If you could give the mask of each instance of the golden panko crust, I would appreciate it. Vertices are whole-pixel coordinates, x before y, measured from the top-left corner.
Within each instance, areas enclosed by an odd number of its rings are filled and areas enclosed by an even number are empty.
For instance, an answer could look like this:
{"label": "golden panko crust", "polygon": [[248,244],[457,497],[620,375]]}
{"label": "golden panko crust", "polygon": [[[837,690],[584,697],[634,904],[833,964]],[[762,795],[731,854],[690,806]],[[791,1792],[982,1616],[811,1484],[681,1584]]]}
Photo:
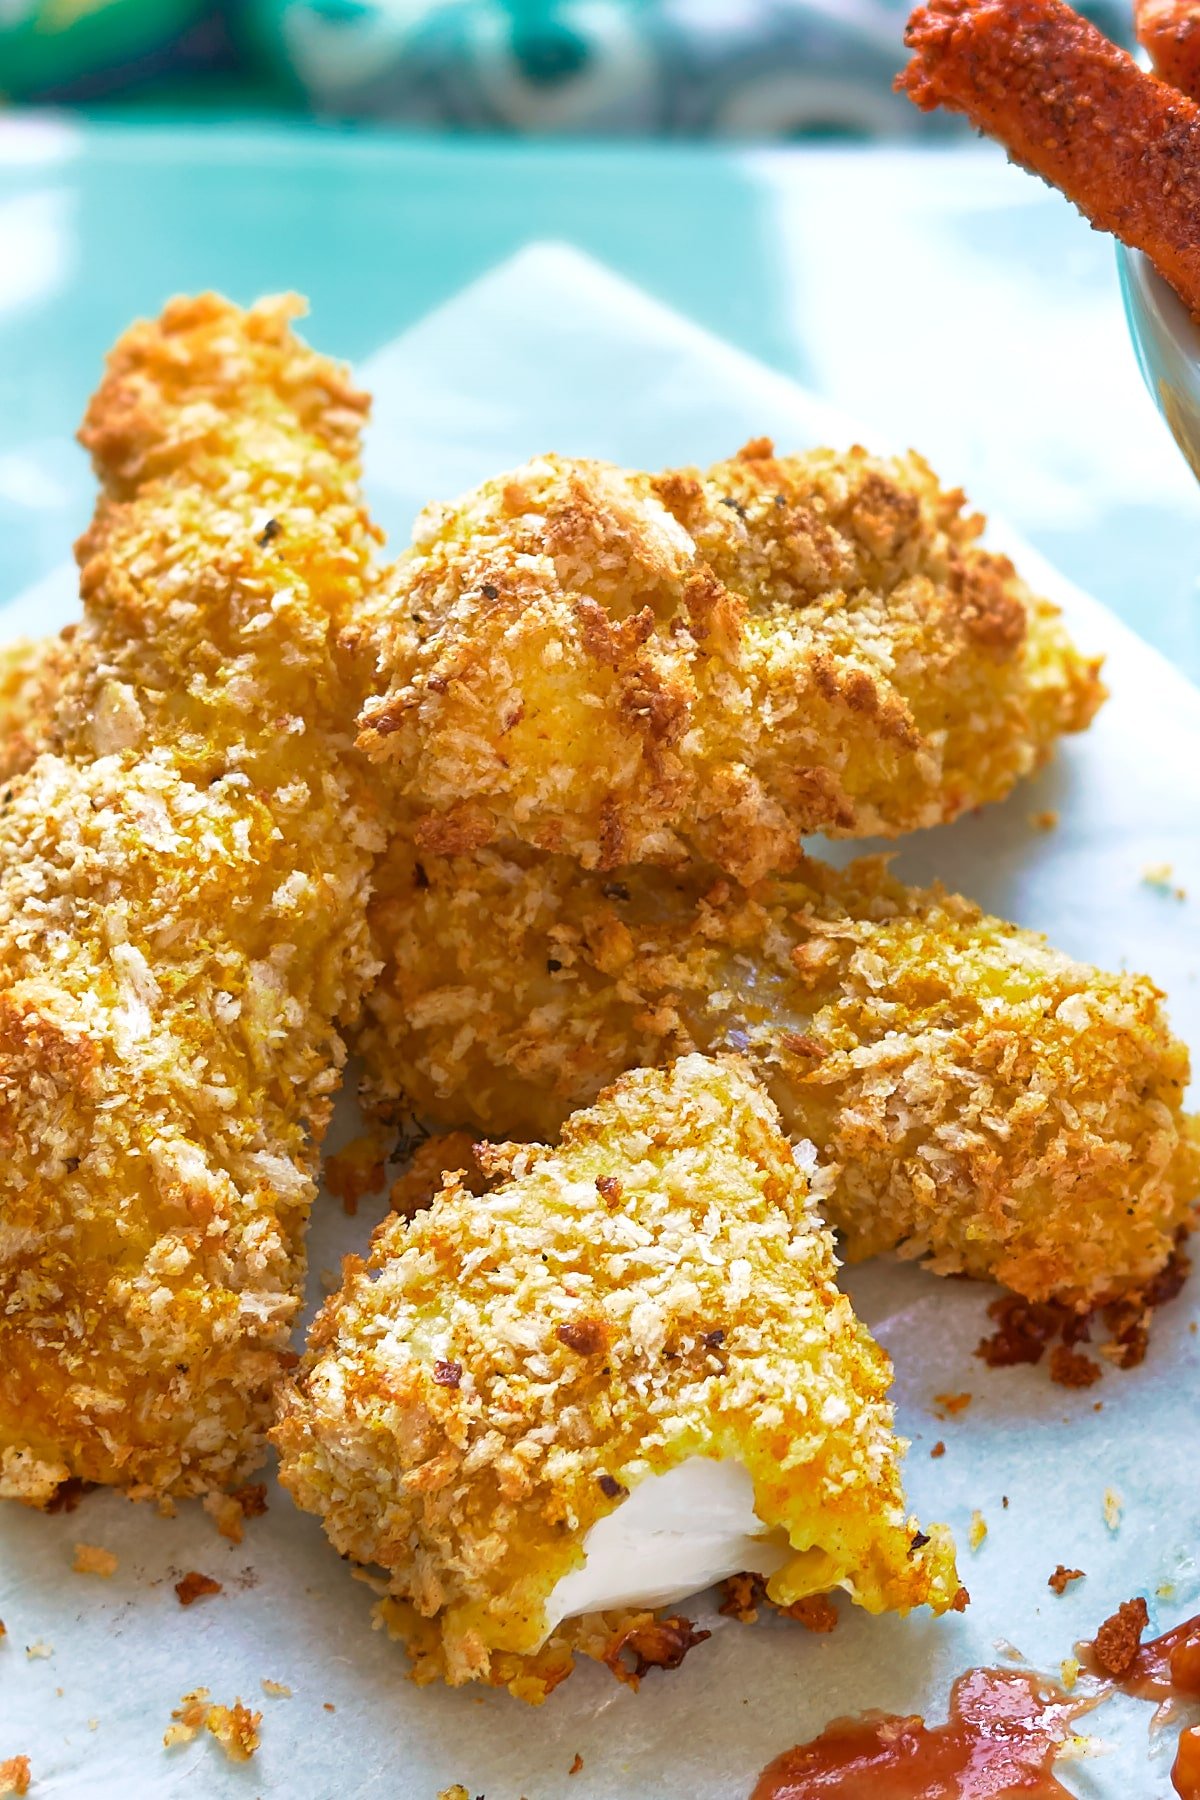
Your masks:
{"label": "golden panko crust", "polygon": [[302,1506],[319,1514],[338,1551],[387,1572],[389,1625],[411,1640],[423,1679],[492,1681],[536,1701],[591,1638],[610,1641],[616,1620],[591,1618],[564,1635],[550,1633],[545,1604],[560,1578],[583,1564],[585,1534],[642,1480],[697,1456],[739,1459],[751,1475],[758,1517],[786,1536],[793,1554],[768,1585],[781,1605],[841,1584],[870,1611],[961,1605],[949,1534],[906,1517],[888,1389],[892,1368],[835,1285],[832,1246],[771,1100],[740,1062],[687,1056],[669,1070],[631,1072],[565,1126],[559,1147],[504,1145],[483,1158],[503,1179],[481,1198],[452,1174],[427,1210],[380,1226],[367,1264],[349,1259],[343,1286],[315,1322],[302,1371],[283,1387],[277,1442],[282,1480]]}
{"label": "golden panko crust", "polygon": [[46,746],[70,654],[75,627],[68,627],[64,633],[36,640],[20,639],[0,645],[0,784],[25,771]]}
{"label": "golden panko crust", "polygon": [[630,869],[589,877],[567,860],[487,851],[451,860],[406,851],[397,840],[379,871],[373,924],[386,965],[357,1040],[380,1111],[414,1111],[432,1124],[542,1139],[623,1070],[692,1051],[738,1050],[762,1076],[793,1135],[813,1141],[833,1176],[824,1207],[851,1260],[890,1250],[939,1270],[995,1279],[1032,1300],[1054,1298],[1081,1309],[1145,1283],[1164,1264],[1200,1190],[1200,1133],[1180,1109],[1189,1071],[1187,1049],[1171,1035],[1157,989],[1145,976],[1104,974],[941,889],[908,889],[888,875],[884,859],[864,859],[843,873],[810,861],[799,875],[743,890],[713,873]]}
{"label": "golden panko crust", "polygon": [[549,455],[484,485],[455,505],[426,508],[411,548],[395,567],[372,636],[384,692],[365,705],[360,742],[373,757],[395,761],[423,849],[451,855],[513,837],[603,871],[627,863],[707,859],[746,882],[799,862],[801,834],[892,835],[939,823],[1003,795],[1045,759],[1059,733],[1085,728],[1103,697],[1097,664],[1074,651],[1052,606],[1030,594],[1008,561],[979,547],[982,519],[965,512],[962,492],[944,490],[919,456],[882,461],[857,448],[777,458],[765,439],[705,473],[677,470],[658,477]]}
{"label": "golden panko crust", "polygon": [[352,1018],[374,965],[365,919],[370,865],[382,842],[349,745],[355,698],[338,640],[372,582],[372,534],[358,502],[358,443],[366,403],[337,368],[291,334],[292,300],[263,301],[246,313],[208,295],[170,303],[159,321],[137,325],[119,343],[81,431],[104,486],[94,522],[78,546],[86,618],[71,640],[46,753],[4,789],[0,831],[0,1494],[43,1504],[68,1476],[117,1484],[136,1494],[197,1492],[241,1479],[262,1456],[272,1382],[286,1362],[302,1271],[302,1230],[314,1188],[314,1154],[345,1055],[333,1020]]}

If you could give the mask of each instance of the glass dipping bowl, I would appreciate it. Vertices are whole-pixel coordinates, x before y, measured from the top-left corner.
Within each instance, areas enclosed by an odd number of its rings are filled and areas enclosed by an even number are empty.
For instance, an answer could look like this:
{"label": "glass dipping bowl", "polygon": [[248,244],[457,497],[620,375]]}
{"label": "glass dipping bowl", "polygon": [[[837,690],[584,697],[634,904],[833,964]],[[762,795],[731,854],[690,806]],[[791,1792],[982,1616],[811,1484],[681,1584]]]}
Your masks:
{"label": "glass dipping bowl", "polygon": [[1194,473],[1200,478],[1200,328],[1183,303],[1142,252],[1117,244],[1118,267],[1127,320],[1139,364],[1148,389]]}

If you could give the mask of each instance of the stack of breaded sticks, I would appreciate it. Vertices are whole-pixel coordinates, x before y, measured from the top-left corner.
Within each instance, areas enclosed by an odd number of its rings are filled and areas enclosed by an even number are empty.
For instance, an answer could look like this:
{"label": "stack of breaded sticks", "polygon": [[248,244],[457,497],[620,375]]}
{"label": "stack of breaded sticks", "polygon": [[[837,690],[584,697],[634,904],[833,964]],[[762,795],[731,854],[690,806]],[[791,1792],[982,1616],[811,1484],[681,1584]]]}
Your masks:
{"label": "stack of breaded sticks", "polygon": [[[877,858],[837,871],[803,853],[801,834],[897,836],[1001,799],[1101,704],[1099,673],[921,460],[819,450],[779,458],[764,439],[715,468],[650,475],[549,455],[420,517],[410,549],[386,568],[358,492],[363,395],[292,333],[293,301],[238,309],[212,296],[177,302],[121,339],[82,428],[102,486],[94,522],[79,544],[84,621],[49,644],[13,647],[4,676],[7,771],[0,848],[0,1492],[42,1506],[70,1479],[160,1498],[230,1489],[262,1459],[272,1422],[285,1483],[345,1554],[385,1571],[387,1616],[424,1678],[485,1679],[540,1700],[584,1649],[626,1675],[677,1661],[700,1636],[670,1605],[716,1577],[750,1569],[782,1608],[840,1586],[871,1610],[962,1606],[948,1534],[906,1517],[884,1357],[835,1285],[836,1259],[890,1252],[1081,1311],[1146,1289],[1166,1263],[1200,1186],[1200,1142],[1181,1105],[1189,1064],[1148,978],[1089,969],[945,891],[904,888]],[[375,1121],[461,1132],[422,1151],[447,1175],[429,1203],[388,1219],[320,1315],[298,1369],[293,1339],[320,1140],[349,1046],[361,1057]],[[677,1560],[648,1574],[638,1534],[660,1547],[671,1519]]]}

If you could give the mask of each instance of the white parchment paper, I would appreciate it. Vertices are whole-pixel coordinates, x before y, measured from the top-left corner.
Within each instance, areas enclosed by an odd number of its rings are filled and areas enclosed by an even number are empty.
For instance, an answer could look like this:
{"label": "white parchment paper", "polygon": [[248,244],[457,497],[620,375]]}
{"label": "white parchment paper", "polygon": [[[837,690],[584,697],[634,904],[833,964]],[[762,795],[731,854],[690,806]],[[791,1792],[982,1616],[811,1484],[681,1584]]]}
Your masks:
{"label": "white parchment paper", "polygon": [[[240,1546],[230,1546],[195,1505],[169,1521],[108,1494],[90,1495],[74,1515],[49,1518],[9,1507],[0,1514],[0,1757],[29,1753],[38,1795],[375,1796],[428,1800],[453,1781],[490,1800],[622,1800],[634,1794],[737,1800],[769,1756],[817,1731],[833,1715],[871,1706],[940,1717],[953,1675],[1012,1646],[1049,1671],[1123,1599],[1144,1592],[1159,1629],[1200,1607],[1200,1483],[1196,1443],[1197,1283],[1160,1315],[1146,1365],[1076,1394],[1052,1386],[1043,1368],[990,1371],[974,1358],[990,1290],[880,1263],[846,1274],[860,1310],[895,1357],[900,1424],[912,1440],[907,1486],[922,1515],[954,1526],[973,1605],[963,1617],[872,1620],[844,1604],[839,1629],[825,1638],[770,1621],[749,1629],[700,1611],[714,1634],[675,1674],[650,1676],[637,1696],[585,1666],[536,1713],[500,1694],[415,1689],[400,1650],[371,1629],[372,1598],[277,1487]],[[401,537],[415,509],[547,447],[644,466],[711,459],[766,431],[788,449],[820,441],[894,448],[566,248],[535,245],[405,335],[361,372],[377,396],[368,467],[378,517]],[[1062,602],[1080,644],[1106,653],[1113,698],[1094,729],[1005,805],[903,846],[900,873],[949,883],[1088,959],[1148,968],[1168,991],[1176,1028],[1200,1046],[1200,694],[1110,615],[1009,539],[1031,581]],[[1119,1699],[1089,1720],[1100,1753],[1062,1775],[1079,1796],[1167,1796],[1174,1733],[1150,1742],[1149,1708]],[[263,1709],[262,1749],[248,1767],[231,1766],[208,1738],[167,1753],[160,1742],[181,1694],[199,1685]],[[381,1207],[369,1201],[355,1221],[330,1201],[319,1206],[311,1235],[313,1296],[345,1250],[361,1247]],[[45,630],[70,613],[73,578],[64,570],[5,612],[6,630]],[[71,1573],[73,1546],[82,1541],[115,1550],[120,1568],[108,1582]],[[222,1595],[182,1610],[172,1583],[193,1568],[222,1581]],[[1059,1599],[1046,1586],[1059,1561],[1088,1572]],[[1142,871],[1165,862],[1186,900],[1147,886]],[[938,1417],[937,1394],[973,1394],[957,1417]],[[973,1509],[990,1528],[977,1554],[966,1547]],[[1105,1489],[1120,1497],[1120,1525],[1105,1523]],[[1032,813],[1057,809],[1058,830],[1037,831]],[[290,1699],[264,1697],[263,1678],[291,1686]]]}

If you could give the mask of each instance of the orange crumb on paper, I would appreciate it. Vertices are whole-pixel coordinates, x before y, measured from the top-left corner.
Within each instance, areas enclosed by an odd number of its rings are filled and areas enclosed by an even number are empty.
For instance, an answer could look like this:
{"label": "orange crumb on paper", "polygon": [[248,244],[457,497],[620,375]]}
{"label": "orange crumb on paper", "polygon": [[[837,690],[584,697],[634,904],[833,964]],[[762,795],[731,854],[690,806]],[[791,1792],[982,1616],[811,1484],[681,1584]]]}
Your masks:
{"label": "orange crumb on paper", "polygon": [[572,1776],[581,1772],[584,1766],[584,1762],[582,1757],[577,1751],[568,1770],[568,1774]]}
{"label": "orange crumb on paper", "polygon": [[264,1483],[250,1483],[228,1495],[210,1494],[202,1502],[204,1509],[213,1519],[220,1534],[233,1543],[239,1544],[243,1541],[245,1520],[260,1516],[267,1511],[266,1487]]}
{"label": "orange crumb on paper", "polygon": [[262,1689],[268,1697],[277,1698],[292,1698],[292,1689],[285,1684],[268,1678],[263,1678],[261,1682]]}
{"label": "orange crumb on paper", "polygon": [[1059,1344],[1051,1351],[1049,1369],[1051,1380],[1063,1387],[1080,1389],[1091,1386],[1103,1376],[1100,1365],[1083,1353],[1072,1349],[1064,1344]]}
{"label": "orange crumb on paper", "polygon": [[818,1634],[825,1634],[834,1630],[839,1622],[838,1612],[829,1595],[819,1594],[806,1597],[783,1609],[784,1615],[799,1622],[809,1631]]}
{"label": "orange crumb on paper", "polygon": [[191,1571],[175,1584],[175,1591],[181,1606],[189,1607],[201,1598],[222,1593],[222,1584],[214,1579],[197,1571]]}
{"label": "orange crumb on paper", "polygon": [[1138,1596],[1120,1605],[1099,1627],[1092,1644],[1093,1655],[1103,1672],[1119,1679],[1129,1673],[1136,1659],[1142,1636],[1149,1623],[1147,1603],[1143,1597]]}
{"label": "orange crumb on paper", "polygon": [[179,1707],[172,1711],[173,1723],[164,1735],[164,1746],[170,1748],[192,1741],[201,1729],[207,1729],[232,1761],[247,1762],[259,1747],[258,1727],[262,1717],[261,1713],[252,1713],[238,1698],[232,1707],[209,1703],[209,1689],[201,1687],[183,1696]]}
{"label": "orange crumb on paper", "polygon": [[930,1457],[936,1459],[944,1456],[946,1447],[944,1441],[938,1440],[932,1447],[930,1451]]}
{"label": "orange crumb on paper", "polygon": [[972,1512],[968,1536],[968,1542],[972,1551],[979,1551],[988,1534],[988,1527],[981,1511],[976,1509]]}
{"label": "orange crumb on paper", "polygon": [[1047,1585],[1060,1597],[1065,1591],[1068,1585],[1077,1580],[1085,1578],[1085,1572],[1079,1569],[1069,1569],[1060,1562],[1048,1580]]}
{"label": "orange crumb on paper", "polygon": [[384,1186],[389,1143],[374,1133],[367,1133],[358,1136],[345,1146],[327,1157],[323,1169],[324,1186],[340,1201],[347,1216],[356,1216],[360,1202],[364,1197],[381,1192]]}
{"label": "orange crumb on paper", "polygon": [[99,1546],[77,1543],[74,1548],[73,1571],[79,1574],[109,1578],[114,1574],[118,1566],[118,1558],[114,1553]]}
{"label": "orange crumb on paper", "polygon": [[31,1780],[31,1766],[29,1756],[19,1754],[0,1763],[0,1796],[16,1795],[23,1796],[28,1793]]}
{"label": "orange crumb on paper", "polygon": [[1035,829],[1045,832],[1053,831],[1059,825],[1059,813],[1051,808],[1030,814],[1030,823]]}
{"label": "orange crumb on paper", "polygon": [[956,1417],[968,1408],[974,1396],[969,1392],[955,1394],[947,1393],[934,1395],[934,1406],[940,1409],[940,1414],[952,1417]]}

